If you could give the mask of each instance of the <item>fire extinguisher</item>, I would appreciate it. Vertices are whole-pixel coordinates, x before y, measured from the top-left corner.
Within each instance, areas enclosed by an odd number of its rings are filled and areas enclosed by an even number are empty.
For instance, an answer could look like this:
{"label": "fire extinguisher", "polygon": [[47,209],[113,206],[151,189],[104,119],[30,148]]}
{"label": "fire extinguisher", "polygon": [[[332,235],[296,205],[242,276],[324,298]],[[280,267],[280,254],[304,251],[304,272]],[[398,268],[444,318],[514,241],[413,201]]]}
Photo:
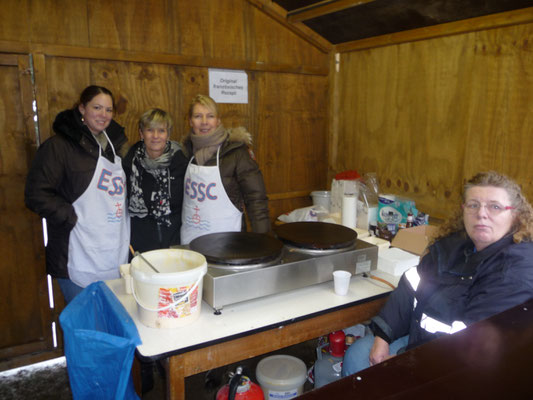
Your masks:
{"label": "fire extinguisher", "polygon": [[264,398],[263,392],[259,385],[254,383],[246,376],[242,375],[242,367],[238,366],[232,375],[229,384],[224,385],[217,393],[216,400],[263,400]]}

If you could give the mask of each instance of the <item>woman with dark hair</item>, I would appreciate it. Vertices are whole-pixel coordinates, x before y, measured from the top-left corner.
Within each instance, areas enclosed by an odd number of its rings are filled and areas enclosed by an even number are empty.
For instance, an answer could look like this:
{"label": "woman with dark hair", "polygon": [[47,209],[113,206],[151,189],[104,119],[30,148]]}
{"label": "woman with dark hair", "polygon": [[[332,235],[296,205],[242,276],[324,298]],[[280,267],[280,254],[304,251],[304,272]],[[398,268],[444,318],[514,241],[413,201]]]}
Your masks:
{"label": "woman with dark hair", "polygon": [[183,184],[187,161],[178,142],[170,140],[173,124],[171,116],[165,111],[157,108],[153,108],[143,113],[138,122],[140,139],[130,150],[124,159],[123,164],[128,180],[128,207],[131,220],[131,245],[137,251],[142,252],[169,247],[180,243],[181,210],[183,198]]}
{"label": "woman with dark hair", "polygon": [[383,361],[403,350],[413,348],[441,336],[457,332],[476,322],[533,299],[533,210],[517,184],[504,175],[490,171],[477,174],[465,184],[462,203],[456,215],[440,228],[440,233],[428,248],[419,265],[408,270],[402,277],[397,288],[393,291],[384,307],[376,317],[372,318],[370,334],[352,344],[345,355],[342,374],[346,376]]}
{"label": "woman with dark hair", "polygon": [[56,134],[44,142],[38,149],[27,178],[25,190],[25,202],[27,207],[46,220],[48,239],[46,247],[46,260],[47,272],[57,280],[67,303],[85,287],[92,282],[119,277],[119,264],[127,262],[130,231],[130,224],[125,203],[126,199],[125,178],[119,154],[125,154],[128,146],[123,127],[113,121],[114,101],[112,93],[104,87],[92,85],[84,89],[77,104],[73,108],[60,112],[53,123],[53,129]]}

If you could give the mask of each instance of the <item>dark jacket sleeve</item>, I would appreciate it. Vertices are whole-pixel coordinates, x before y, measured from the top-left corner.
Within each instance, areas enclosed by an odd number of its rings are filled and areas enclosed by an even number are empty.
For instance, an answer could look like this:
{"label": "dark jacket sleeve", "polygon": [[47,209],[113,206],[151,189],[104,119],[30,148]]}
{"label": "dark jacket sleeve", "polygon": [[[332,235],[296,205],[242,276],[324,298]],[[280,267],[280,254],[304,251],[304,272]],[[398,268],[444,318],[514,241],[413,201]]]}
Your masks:
{"label": "dark jacket sleeve", "polygon": [[381,337],[389,343],[409,333],[410,324],[413,311],[415,292],[411,285],[404,274],[401,278],[397,288],[391,293],[386,303],[377,316],[372,318],[372,326],[375,335]]}
{"label": "dark jacket sleeve", "polygon": [[491,261],[494,268],[500,270],[492,272],[492,266],[486,266],[487,273],[480,277],[480,284],[473,287],[468,295],[463,322],[467,325],[486,318],[523,303],[533,298],[533,243],[528,242],[513,244],[500,254],[497,260]]}
{"label": "dark jacket sleeve", "polygon": [[268,200],[262,174],[257,163],[252,158],[245,145],[237,150],[236,159],[236,178],[244,201],[246,212],[251,223],[252,232],[265,233],[269,232],[271,228],[270,223],[268,205]]}
{"label": "dark jacket sleeve", "polygon": [[66,177],[66,172],[67,164],[65,158],[68,152],[61,148],[67,145],[58,137],[54,136],[42,144],[37,152],[27,177],[25,188],[25,203],[28,208],[36,213],[41,217],[46,218],[49,223],[71,229],[76,224],[77,218],[73,206],[65,197],[61,192],[62,184]]}

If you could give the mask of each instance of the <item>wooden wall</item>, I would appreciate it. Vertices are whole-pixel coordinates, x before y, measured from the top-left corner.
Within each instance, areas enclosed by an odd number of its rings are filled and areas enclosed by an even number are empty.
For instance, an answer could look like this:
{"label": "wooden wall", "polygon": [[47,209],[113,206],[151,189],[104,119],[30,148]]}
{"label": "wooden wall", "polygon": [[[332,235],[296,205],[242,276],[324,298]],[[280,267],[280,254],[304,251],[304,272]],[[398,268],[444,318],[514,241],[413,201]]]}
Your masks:
{"label": "wooden wall", "polygon": [[[334,115],[331,136],[329,175],[345,169],[357,169],[360,173],[377,172],[382,192],[402,195],[415,199],[418,209],[440,218],[448,216],[457,206],[462,184],[477,172],[492,169],[509,175],[522,185],[529,198],[533,201],[532,172],[533,168],[533,27],[532,22],[494,28],[489,27],[475,31],[384,46],[385,39],[377,38],[374,49],[370,39],[361,50],[341,52],[339,73],[331,72],[333,85],[331,111]],[[533,9],[526,9],[519,18],[521,22],[527,15],[533,22]],[[447,30],[441,26],[437,37]],[[450,23],[450,33],[457,26]],[[508,25],[512,22],[509,17],[504,21]],[[465,28],[474,30],[475,24]]]}
{"label": "wooden wall", "polygon": [[[190,100],[198,93],[208,93],[208,67],[246,70],[249,82],[249,104],[220,104],[222,121],[227,126],[245,126],[253,134],[255,155],[265,178],[272,219],[285,212],[311,203],[309,192],[326,187],[327,164],[328,54],[286,28],[245,0],[130,0],[126,1],[78,0],[3,0],[0,18],[0,55],[11,66],[0,79],[3,98],[16,95],[18,109],[0,100],[0,115],[12,115],[11,119],[4,119],[0,157],[0,182],[14,186],[8,198],[0,197],[0,232],[11,230],[11,236],[1,236],[0,254],[20,254],[0,262],[4,276],[9,276],[1,296],[0,304],[28,304],[20,314],[0,305],[0,318],[10,326],[0,337],[0,368],[14,366],[13,357],[41,351],[52,344],[50,323],[58,317],[47,312],[46,282],[40,220],[23,206],[23,187],[28,166],[37,145],[51,135],[51,126],[57,112],[73,106],[83,88],[90,84],[103,85],[112,90],[117,100],[116,121],[125,126],[130,143],[138,140],[137,121],[142,111],[155,106],[168,110],[175,119],[174,139],[181,139],[189,130],[185,118]],[[30,57],[33,64],[34,81],[26,92],[10,78],[28,76]],[[33,128],[32,90],[37,101],[38,136]],[[39,275],[24,287],[27,271],[39,271]],[[29,150],[27,156],[23,154],[12,163],[12,158],[21,148]],[[23,57],[25,65],[18,66],[16,57]],[[27,308],[34,310],[34,319],[28,316]],[[23,223],[17,224],[17,214]],[[37,238],[28,243],[27,237]],[[17,124],[8,123],[12,118]]]}

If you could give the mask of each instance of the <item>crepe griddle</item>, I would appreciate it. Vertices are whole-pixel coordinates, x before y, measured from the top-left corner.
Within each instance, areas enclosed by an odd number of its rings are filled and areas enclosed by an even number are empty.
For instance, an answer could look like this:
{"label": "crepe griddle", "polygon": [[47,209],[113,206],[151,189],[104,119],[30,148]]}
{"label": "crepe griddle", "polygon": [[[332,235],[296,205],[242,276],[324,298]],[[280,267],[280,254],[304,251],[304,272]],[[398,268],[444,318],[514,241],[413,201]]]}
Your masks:
{"label": "crepe griddle", "polygon": [[247,232],[223,232],[204,235],[197,238],[190,242],[189,246],[191,250],[201,253],[206,257],[207,261],[216,264],[239,265],[247,265],[263,263],[274,260],[280,256],[284,244],[279,240],[266,234]]}
{"label": "crepe griddle", "polygon": [[349,247],[353,245],[357,238],[357,233],[353,230],[344,226],[336,224],[321,222],[294,222],[280,225],[275,227],[274,230],[279,239],[286,244],[301,248],[326,250],[331,249],[337,249]]}

